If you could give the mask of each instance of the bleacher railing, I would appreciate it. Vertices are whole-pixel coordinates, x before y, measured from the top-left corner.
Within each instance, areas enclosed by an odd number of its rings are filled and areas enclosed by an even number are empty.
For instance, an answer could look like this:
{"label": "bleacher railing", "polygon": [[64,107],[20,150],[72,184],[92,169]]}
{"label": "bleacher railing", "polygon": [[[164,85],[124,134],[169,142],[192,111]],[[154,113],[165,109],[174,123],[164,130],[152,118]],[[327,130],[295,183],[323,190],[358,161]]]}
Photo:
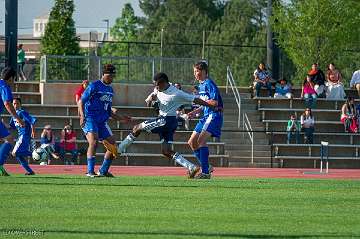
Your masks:
{"label": "bleacher railing", "polygon": [[243,115],[243,130],[246,131],[247,131],[249,138],[251,142],[251,162],[253,165],[254,161],[254,132],[251,125],[250,121],[247,114],[245,112]]}
{"label": "bleacher railing", "polygon": [[227,95],[229,90],[229,86],[230,87],[234,95],[235,100],[238,107],[238,122],[237,127],[240,128],[241,124],[241,96],[237,87],[236,86],[233,76],[231,71],[230,66],[227,66],[227,73],[226,90]]}
{"label": "bleacher railing", "polygon": [[80,82],[86,79],[91,80],[96,80],[100,78],[102,73],[102,65],[108,63],[115,65],[117,72],[113,82],[150,83],[154,74],[161,71],[166,73],[171,81],[186,84],[193,84],[193,66],[196,61],[194,58],[175,58],[153,57],[118,57],[112,56],[100,57],[95,55],[91,56],[69,56],[45,55],[41,57],[40,66],[40,80],[43,82]]}

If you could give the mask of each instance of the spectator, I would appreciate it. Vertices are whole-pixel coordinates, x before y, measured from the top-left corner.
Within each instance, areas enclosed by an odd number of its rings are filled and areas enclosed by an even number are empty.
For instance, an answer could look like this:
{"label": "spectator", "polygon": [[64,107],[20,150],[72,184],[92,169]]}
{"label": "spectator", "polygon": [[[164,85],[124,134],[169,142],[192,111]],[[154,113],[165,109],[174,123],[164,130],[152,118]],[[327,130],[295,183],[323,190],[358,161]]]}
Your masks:
{"label": "spectator", "polygon": [[342,77],[339,71],[336,69],[335,64],[331,63],[330,63],[328,67],[327,76],[327,80],[326,84],[327,88],[326,93],[326,98],[329,99],[343,99],[346,97],[344,89],[342,82]]}
{"label": "spectator", "polygon": [[291,139],[294,134],[295,134],[296,144],[299,144],[300,140],[300,133],[301,127],[300,123],[296,118],[295,114],[292,114],[290,117],[290,119],[287,124],[287,144],[289,144],[291,143]]}
{"label": "spectator", "polygon": [[[69,164],[74,165],[75,162],[77,162],[78,156],[78,152],[76,144],[76,132],[73,130],[71,125],[66,125],[62,131],[61,133],[60,146],[60,157],[65,161],[63,162],[67,165]],[[72,157],[70,163],[65,157],[66,153],[70,153]]]}
{"label": "spectator", "polygon": [[352,97],[348,97],[345,103],[342,107],[341,114],[341,122],[344,124],[345,132],[356,133],[358,129],[358,125],[357,118],[356,109],[354,104],[354,100]]}
{"label": "spectator", "polygon": [[75,100],[78,107],[78,103],[81,98],[82,95],[85,90],[89,84],[89,81],[88,80],[84,80],[81,85],[81,86],[77,88],[75,95]]}
{"label": "spectator", "polygon": [[314,126],[315,121],[310,108],[306,108],[304,113],[301,116],[301,126],[304,132],[304,143],[307,144],[313,144],[313,140]]}
{"label": "spectator", "polygon": [[288,98],[288,99],[292,98],[292,92],[291,94],[292,88],[291,84],[287,83],[287,80],[284,78],[283,78],[276,84],[275,89],[274,99],[275,98]]}
{"label": "spectator", "polygon": [[254,72],[254,85],[256,93],[256,96],[259,97],[260,95],[260,89],[263,87],[267,88],[269,97],[273,96],[272,95],[271,82],[271,78],[269,73],[266,68],[264,63],[260,63],[258,67]]}
{"label": "spectator", "polygon": [[25,64],[25,51],[22,49],[23,45],[24,44],[19,44],[18,47],[17,55],[18,73],[18,80],[23,79],[21,80],[27,81],[27,77],[26,79],[23,69]]}
{"label": "spectator", "polygon": [[312,79],[312,80],[314,83],[314,88],[318,97],[324,97],[325,89],[325,76],[323,72],[318,68],[318,64],[316,63],[315,62],[312,66],[311,70],[308,73],[308,74]]}
{"label": "spectator", "polygon": [[301,98],[305,99],[305,104],[307,108],[314,108],[316,105],[317,96],[314,83],[313,82],[311,77],[309,76],[307,76],[304,81],[302,87]]}
{"label": "spectator", "polygon": [[46,149],[49,154],[49,156],[47,164],[50,164],[51,162],[51,158],[57,159],[61,158],[56,154],[55,147],[55,137],[52,131],[51,125],[45,125],[43,130],[41,134],[41,140],[40,138],[41,147],[45,149]]}
{"label": "spectator", "polygon": [[354,72],[351,79],[350,84],[350,88],[355,88],[357,90],[359,98],[360,96],[360,70],[358,70]]}

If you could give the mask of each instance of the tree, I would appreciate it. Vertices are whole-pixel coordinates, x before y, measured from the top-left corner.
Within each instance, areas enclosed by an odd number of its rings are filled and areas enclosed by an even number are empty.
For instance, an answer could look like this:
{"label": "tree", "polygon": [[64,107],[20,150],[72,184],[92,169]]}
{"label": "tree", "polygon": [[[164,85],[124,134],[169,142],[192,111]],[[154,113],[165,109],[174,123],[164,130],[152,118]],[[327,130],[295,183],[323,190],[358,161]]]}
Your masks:
{"label": "tree", "polygon": [[44,55],[79,55],[80,50],[78,42],[76,35],[76,31],[72,17],[74,10],[74,4],[73,0],[56,0],[54,6],[50,12],[49,21],[46,27],[44,36],[41,41],[41,53]]}
{"label": "tree", "polygon": [[[277,34],[277,40],[281,48],[285,51],[296,66],[298,73],[298,80],[302,79],[313,62],[318,62],[323,69],[331,62],[335,62],[338,67],[344,72],[352,71],[346,68],[353,67],[348,61],[358,62],[352,54],[348,54],[350,49],[358,49],[359,41],[360,29],[358,25],[360,21],[360,2],[351,0],[347,1],[341,0],[320,0],[316,1],[308,0],[294,0],[291,2],[285,1],[283,2],[279,1],[274,8],[272,22],[273,29]],[[345,78],[350,78],[346,74]]]}
{"label": "tree", "polygon": [[106,43],[102,50],[102,55],[123,56],[128,56],[130,46],[127,44],[121,43],[121,41],[134,41],[137,39],[137,35],[139,24],[139,19],[135,15],[134,11],[130,3],[127,3],[122,10],[121,17],[117,18],[115,23],[111,30],[111,36],[115,43]]}

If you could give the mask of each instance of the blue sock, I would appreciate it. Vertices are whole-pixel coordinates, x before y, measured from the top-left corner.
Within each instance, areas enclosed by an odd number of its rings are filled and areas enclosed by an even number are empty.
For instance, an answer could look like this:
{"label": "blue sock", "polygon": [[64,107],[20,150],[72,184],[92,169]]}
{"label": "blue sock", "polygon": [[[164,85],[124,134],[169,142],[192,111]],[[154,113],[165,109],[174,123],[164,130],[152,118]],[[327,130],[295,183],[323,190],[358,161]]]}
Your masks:
{"label": "blue sock", "polygon": [[200,156],[200,149],[197,149],[193,151],[193,153],[195,156],[200,165],[201,165]]}
{"label": "blue sock", "polygon": [[207,174],[209,174],[209,169],[208,171],[209,165],[208,159],[209,155],[209,150],[207,146],[205,147],[203,147],[199,148],[200,156],[201,165],[202,169],[202,173]]}
{"label": "blue sock", "polygon": [[102,165],[100,169],[99,170],[100,174],[104,174],[103,175],[107,173],[109,169],[112,162],[112,160],[110,159],[105,159],[105,157]]}
{"label": "blue sock", "polygon": [[0,165],[4,165],[7,158],[8,158],[11,148],[12,150],[12,145],[10,143],[7,142],[3,143],[0,147]]}
{"label": "blue sock", "polygon": [[30,167],[26,159],[25,160],[23,156],[17,156],[16,158],[21,165],[27,172],[32,173],[33,173],[33,171]]}
{"label": "blue sock", "polygon": [[95,157],[90,157],[92,158],[88,158],[87,161],[87,173],[93,173],[95,169]]}

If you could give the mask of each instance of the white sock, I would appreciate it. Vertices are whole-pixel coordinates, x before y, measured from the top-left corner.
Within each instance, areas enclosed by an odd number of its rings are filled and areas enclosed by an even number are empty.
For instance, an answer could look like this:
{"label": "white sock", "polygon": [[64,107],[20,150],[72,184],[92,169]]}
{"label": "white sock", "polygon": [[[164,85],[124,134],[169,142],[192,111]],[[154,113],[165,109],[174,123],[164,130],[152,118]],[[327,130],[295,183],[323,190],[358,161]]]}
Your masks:
{"label": "white sock", "polygon": [[137,138],[130,133],[119,145],[118,147],[118,151],[121,153],[124,153],[126,151],[127,147],[131,145],[134,141]]}
{"label": "white sock", "polygon": [[173,155],[173,161],[174,159],[177,163],[186,168],[189,170],[191,170],[195,168],[196,166],[183,157],[182,155],[177,152]]}

